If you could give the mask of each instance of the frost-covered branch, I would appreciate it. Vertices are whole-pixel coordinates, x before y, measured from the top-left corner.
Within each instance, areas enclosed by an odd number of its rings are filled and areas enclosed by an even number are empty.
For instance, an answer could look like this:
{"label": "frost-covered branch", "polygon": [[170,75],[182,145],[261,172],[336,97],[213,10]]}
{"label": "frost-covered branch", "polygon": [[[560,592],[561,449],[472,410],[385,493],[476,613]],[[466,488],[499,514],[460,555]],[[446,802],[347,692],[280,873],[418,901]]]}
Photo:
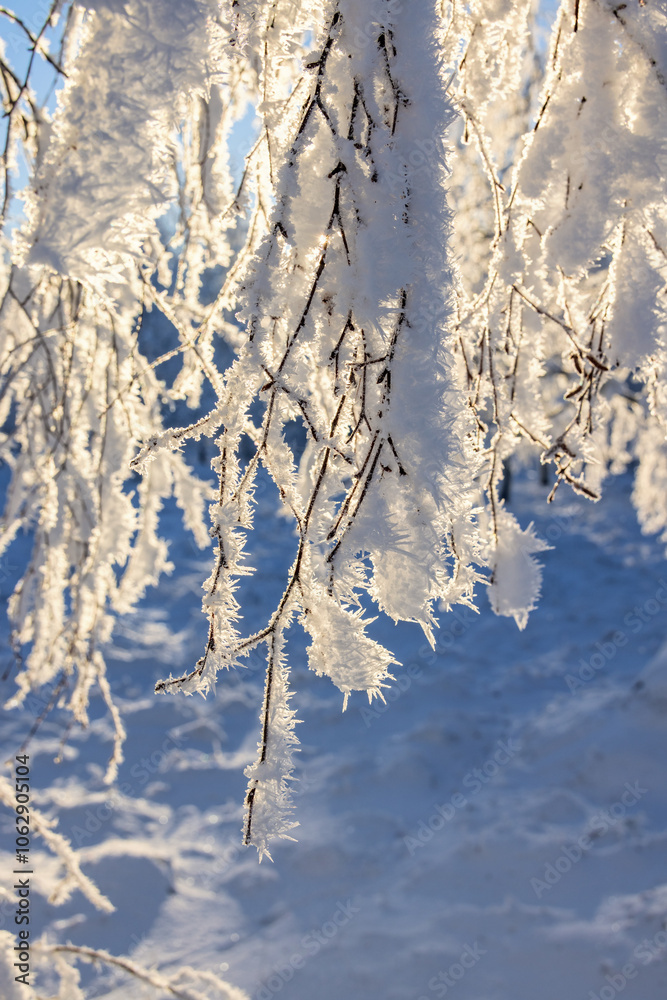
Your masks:
{"label": "frost-covered branch", "polygon": [[[98,909],[103,912],[110,912],[114,910],[113,904],[98,888],[91,879],[81,871],[78,853],[66,837],[54,830],[55,822],[49,819],[39,810],[32,807],[30,814],[31,823],[35,831],[60,862],[65,872],[64,876],[55,886],[49,898],[49,902],[59,905],[67,901],[76,888]],[[9,809],[13,811],[16,805],[15,789],[6,778],[0,775],[0,801]]]}
{"label": "frost-covered branch", "polygon": [[[555,17],[549,51],[539,58],[534,48],[536,7],[531,2],[515,2],[510,11],[485,5],[453,6],[447,59],[456,62],[458,39],[464,40],[454,92],[474,139],[455,161],[455,195],[484,207],[483,228],[470,226],[471,212],[459,213],[455,244],[464,250],[456,325],[477,424],[477,446],[490,467],[487,494],[494,544],[500,544],[497,509],[500,484],[511,455],[538,447],[542,464],[556,467],[551,499],[561,481],[591,499],[598,499],[607,467],[614,457],[615,423],[645,423],[648,417],[627,387],[629,373],[648,384],[647,401],[656,418],[663,407],[650,387],[663,381],[665,352],[664,315],[665,259],[648,233],[665,230],[665,126],[664,56],[658,40],[667,25],[663,7],[620,7],[598,0],[573,4],[564,0]],[[663,466],[661,434],[641,432],[636,439],[636,457],[656,470]],[[644,489],[636,492],[640,516],[649,501],[655,525],[656,494],[643,472]],[[534,74],[535,60],[543,62],[542,73]]]}
{"label": "frost-covered branch", "polygon": [[[213,973],[188,967],[181,967],[176,974],[166,976],[152,969],[148,969],[131,959],[113,955],[104,950],[75,945],[49,945],[45,943],[39,946],[38,958],[49,958],[54,961],[62,977],[73,971],[70,962],[78,960],[96,964],[101,963],[121,971],[176,1000],[247,1000],[246,993],[221,979]],[[83,1000],[84,994],[78,987],[78,973],[75,982],[70,983],[70,989],[74,986],[74,991],[68,995],[71,1000]]]}
{"label": "frost-covered branch", "polygon": [[[47,145],[33,161],[34,177],[27,204],[28,223],[15,237],[14,260],[6,262],[0,308],[4,337],[0,354],[0,450],[13,472],[3,514],[0,546],[4,552],[22,526],[34,532],[31,560],[11,599],[9,613],[15,627],[13,645],[18,654],[18,692],[9,704],[18,706],[30,690],[52,682],[80,724],[86,725],[89,691],[99,686],[111,714],[117,738],[106,778],[111,781],[122,758],[123,726],[105,678],[104,650],[117,614],[126,613],[170,565],[157,522],[164,499],[173,493],[199,546],[207,544],[203,506],[213,493],[176,452],[162,455],[135,491],[129,489],[136,447],[161,431],[163,403],[181,399],[197,407],[205,379],[218,386],[213,363],[213,325],[221,326],[223,302],[204,308],[199,300],[207,269],[227,265],[232,256],[226,212],[232,193],[227,144],[234,122],[244,114],[253,73],[234,64],[227,72],[216,5],[181,4],[175,18],[170,6],[137,2],[120,9],[71,10],[65,24],[58,64],[67,75]],[[144,327],[151,312],[161,312],[173,328],[177,346],[150,364],[145,357]],[[155,221],[177,198],[180,220],[171,238],[162,239]],[[159,365],[176,353],[183,358],[182,370],[170,384],[159,378]]]}
{"label": "frost-covered branch", "polygon": [[[444,330],[451,278],[446,246],[449,218],[444,189],[444,146],[439,138],[439,165],[428,188],[411,184],[408,158],[414,145],[444,134],[452,116],[436,57],[440,24],[429,4],[417,17],[381,3],[371,45],[361,49],[356,42],[367,21],[356,3],[326,5],[316,50],[306,57],[303,74],[293,85],[301,100],[284,99],[282,118],[271,105],[272,160],[283,164],[274,181],[266,235],[246,269],[240,294],[249,340],[228,374],[220,406],[220,500],[213,510],[213,530],[219,551],[205,601],[211,623],[205,653],[192,674],[159,683],[158,690],[208,690],[221,667],[232,665],[259,644],[267,645],[268,665],[258,762],[250,769],[245,836],[264,853],[270,836],[284,836],[292,826],[281,780],[291,772],[290,745],[294,742],[286,668],[278,654],[288,622],[297,614],[310,640],[309,663],[316,672],[330,677],[347,698],[354,689],[379,697],[391,676],[392,654],[367,636],[360,598],[364,590],[391,618],[418,622],[431,640],[435,602],[471,601],[476,571],[464,559],[476,546],[470,511],[475,462],[467,443],[468,425],[452,349]],[[242,570],[243,533],[251,528],[252,487],[260,463],[268,471],[293,518],[300,540],[282,598],[267,626],[246,639],[236,632],[235,578]],[[285,428],[298,419],[306,435],[300,454],[286,441]],[[242,470],[237,455],[243,433],[251,435],[255,453]],[[416,73],[409,53],[419,50],[429,54],[429,72]],[[265,400],[261,422],[248,430],[255,397]],[[259,187],[272,183],[269,160]],[[266,25],[265,48],[272,46],[271,25]],[[436,323],[422,308],[436,309]],[[462,415],[451,419],[446,404]]]}

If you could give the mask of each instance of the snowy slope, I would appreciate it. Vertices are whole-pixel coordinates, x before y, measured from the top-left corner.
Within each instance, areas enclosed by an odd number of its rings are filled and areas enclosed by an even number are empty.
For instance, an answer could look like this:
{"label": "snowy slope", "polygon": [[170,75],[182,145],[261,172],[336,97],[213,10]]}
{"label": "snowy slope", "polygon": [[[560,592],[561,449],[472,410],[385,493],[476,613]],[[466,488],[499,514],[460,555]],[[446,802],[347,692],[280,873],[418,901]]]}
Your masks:
{"label": "snowy slope", "polygon": [[[244,766],[254,758],[263,679],[261,664],[220,679],[216,698],[153,696],[155,679],[189,667],[199,654],[205,628],[198,608],[206,564],[175,526],[171,555],[178,569],[119,630],[112,659],[113,687],[124,708],[129,737],[115,792],[101,784],[112,732],[100,706],[90,731],[69,733],[61,765],[53,764],[66,722],[55,714],[42,724],[29,749],[39,803],[83,852],[86,871],[113,902],[115,913],[99,914],[78,894],[60,908],[40,901],[32,932],[125,955],[166,972],[184,963],[216,972],[260,1000],[279,995],[287,1000],[416,1000],[453,995],[459,1000],[609,1000],[622,991],[629,1000],[657,1000],[665,995],[667,940],[667,794],[663,780],[667,705],[667,564],[658,545],[640,535],[630,510],[627,480],[612,481],[598,506],[562,494],[549,511],[541,503],[545,490],[530,478],[517,486],[511,506],[555,547],[545,554],[544,594],[525,631],[485,610],[478,616],[464,610],[442,617],[435,656],[414,627],[374,626],[404,664],[383,712],[354,696],[343,716],[339,691],[306,671],[304,643],[296,633],[291,641],[299,725],[298,842],[276,847],[273,865],[240,846]],[[259,538],[252,562],[271,571],[244,584],[258,623],[278,592],[294,547],[267,493],[260,496]],[[121,974],[81,967],[86,996],[118,999],[158,994]],[[6,757],[15,753],[33,718],[7,714],[1,744]],[[45,851],[34,857],[36,877],[45,889],[58,870]],[[2,905],[2,929],[13,930],[7,904]]]}

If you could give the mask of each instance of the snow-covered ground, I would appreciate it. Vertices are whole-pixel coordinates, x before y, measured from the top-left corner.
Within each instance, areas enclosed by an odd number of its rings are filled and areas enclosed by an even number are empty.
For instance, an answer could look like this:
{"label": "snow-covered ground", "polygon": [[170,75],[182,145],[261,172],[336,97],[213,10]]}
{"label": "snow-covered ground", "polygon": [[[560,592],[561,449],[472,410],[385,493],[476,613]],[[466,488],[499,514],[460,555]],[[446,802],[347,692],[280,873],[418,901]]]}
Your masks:
{"label": "snow-covered ground", "polygon": [[[220,678],[215,698],[154,696],[155,680],[190,668],[201,652],[207,627],[200,611],[201,585],[210,565],[177,528],[172,510],[174,575],[146,600],[139,614],[121,623],[110,659],[113,690],[122,706],[129,735],[116,789],[110,792],[102,782],[112,731],[100,701],[95,702],[90,730],[66,732],[67,719],[57,713],[44,721],[29,746],[36,801],[82,853],[83,867],[115,905],[114,913],[99,913],[78,893],[59,908],[36,898],[32,933],[126,955],[166,973],[183,963],[214,972],[261,1000],[421,1000],[452,995],[457,1000],[608,1000],[661,1000],[667,985],[667,791],[664,780],[667,704],[667,564],[659,542],[641,536],[630,508],[628,479],[610,481],[600,505],[573,498],[562,487],[551,509],[543,505],[545,488],[529,478],[518,482],[510,506],[555,546],[545,554],[543,598],[524,632],[488,611],[443,614],[435,655],[416,628],[376,622],[375,630],[403,663],[385,708],[353,696],[344,715],[339,691],[306,670],[304,643],[295,630],[291,654],[301,746],[296,800],[299,842],[275,845],[273,865],[240,845],[245,766],[255,758],[263,683],[261,663]],[[259,498],[258,535],[251,561],[263,571],[245,583],[245,604],[260,623],[279,591],[294,545],[267,492]],[[86,996],[119,999],[159,994],[119,972],[83,966]],[[35,717],[5,712],[2,746],[6,759],[16,753]],[[50,854],[36,840],[33,856],[36,883],[45,893],[58,872]],[[4,811],[1,863],[11,873],[10,814]],[[14,932],[12,908],[1,906],[1,930]],[[13,571],[8,565],[0,582],[6,598]],[[3,701],[14,689],[11,675],[2,684]],[[61,764],[53,762],[66,735]]]}

